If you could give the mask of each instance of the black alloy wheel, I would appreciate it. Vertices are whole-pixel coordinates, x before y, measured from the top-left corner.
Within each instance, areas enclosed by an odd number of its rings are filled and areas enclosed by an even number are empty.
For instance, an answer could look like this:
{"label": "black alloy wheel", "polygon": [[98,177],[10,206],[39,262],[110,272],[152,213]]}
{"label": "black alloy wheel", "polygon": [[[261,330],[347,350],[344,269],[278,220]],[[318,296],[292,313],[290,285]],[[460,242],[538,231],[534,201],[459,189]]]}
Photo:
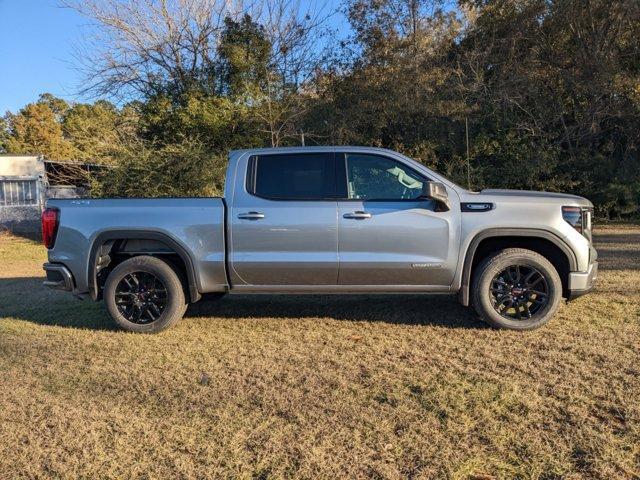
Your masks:
{"label": "black alloy wheel", "polygon": [[532,266],[526,265],[511,265],[494,276],[490,286],[490,292],[493,306],[497,313],[510,320],[520,320],[529,319],[545,309],[549,299],[549,289],[547,281],[542,273]]}
{"label": "black alloy wheel", "polygon": [[108,311],[117,325],[127,331],[143,333],[157,333],[175,324],[184,314],[187,307],[186,288],[178,272],[168,263],[162,259],[145,255],[128,258],[115,266],[106,279],[103,291],[103,296]]}
{"label": "black alloy wheel", "polygon": [[151,273],[142,271],[128,273],[120,281],[116,287],[115,296],[115,301],[117,308],[121,315],[131,322],[137,324],[144,324],[156,321],[162,315],[167,303],[168,294],[165,286],[160,279]]}
{"label": "black alloy wheel", "polygon": [[517,330],[529,330],[537,328],[548,322],[560,308],[563,292],[562,279],[554,266],[548,259],[537,252],[522,248],[513,247],[497,251],[485,257],[474,269],[470,292],[472,304],[482,320],[495,327]]}

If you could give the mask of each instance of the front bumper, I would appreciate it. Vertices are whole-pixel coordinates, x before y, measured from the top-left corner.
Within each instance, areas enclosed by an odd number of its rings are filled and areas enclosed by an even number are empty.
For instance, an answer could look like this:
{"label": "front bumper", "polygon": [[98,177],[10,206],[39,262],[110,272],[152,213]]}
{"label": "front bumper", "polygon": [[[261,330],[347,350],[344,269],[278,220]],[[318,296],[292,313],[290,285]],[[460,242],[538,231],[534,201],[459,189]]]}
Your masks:
{"label": "front bumper", "polygon": [[568,286],[569,294],[568,299],[571,300],[585,294],[590,292],[595,285],[597,279],[598,269],[598,262],[594,261],[589,266],[588,270],[585,272],[570,272],[569,277]]}
{"label": "front bumper", "polygon": [[73,277],[70,271],[63,264],[49,263],[45,263],[42,268],[45,270],[47,279],[43,283],[43,285],[53,289],[73,292],[75,287]]}

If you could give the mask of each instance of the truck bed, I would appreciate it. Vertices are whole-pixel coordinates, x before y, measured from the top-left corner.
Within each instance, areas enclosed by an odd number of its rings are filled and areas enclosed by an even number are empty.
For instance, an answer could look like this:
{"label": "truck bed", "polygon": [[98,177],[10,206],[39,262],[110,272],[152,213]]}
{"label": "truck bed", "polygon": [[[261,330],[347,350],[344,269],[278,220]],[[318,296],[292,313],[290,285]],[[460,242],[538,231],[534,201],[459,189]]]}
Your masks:
{"label": "truck bed", "polygon": [[47,207],[59,208],[60,212],[59,229],[56,242],[49,254],[49,261],[64,264],[74,275],[76,292],[83,293],[89,290],[88,266],[96,240],[103,240],[112,234],[125,233],[131,238],[135,238],[135,231],[156,232],[159,238],[166,238],[182,247],[193,263],[196,283],[200,292],[224,291],[228,287],[225,269],[225,235],[224,231],[225,205],[222,197],[210,198],[109,199],[50,199]]}

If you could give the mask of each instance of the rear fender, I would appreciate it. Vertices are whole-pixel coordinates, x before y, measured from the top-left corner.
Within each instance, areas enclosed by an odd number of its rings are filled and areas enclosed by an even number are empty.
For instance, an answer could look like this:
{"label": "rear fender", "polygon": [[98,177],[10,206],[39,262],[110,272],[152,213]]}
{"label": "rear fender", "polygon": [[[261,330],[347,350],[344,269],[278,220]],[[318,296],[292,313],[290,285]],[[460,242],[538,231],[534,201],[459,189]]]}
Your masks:
{"label": "rear fender", "polygon": [[95,300],[99,298],[99,288],[97,279],[98,267],[98,261],[103,251],[103,246],[111,247],[116,240],[137,239],[159,241],[171,248],[181,259],[185,266],[188,284],[187,286],[190,299],[192,303],[200,300],[201,296],[196,279],[196,274],[193,260],[185,248],[166,234],[161,232],[144,230],[115,230],[104,232],[98,235],[95,239],[91,247],[88,265],[88,282],[90,297]]}

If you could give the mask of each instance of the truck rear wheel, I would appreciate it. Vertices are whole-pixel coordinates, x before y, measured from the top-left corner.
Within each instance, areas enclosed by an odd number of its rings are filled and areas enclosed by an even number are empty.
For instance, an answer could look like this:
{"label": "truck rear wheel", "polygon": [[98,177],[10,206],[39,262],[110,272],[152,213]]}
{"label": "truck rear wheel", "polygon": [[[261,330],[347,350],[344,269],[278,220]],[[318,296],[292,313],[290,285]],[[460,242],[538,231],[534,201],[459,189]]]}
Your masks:
{"label": "truck rear wheel", "polygon": [[129,331],[143,333],[157,333],[171,326],[184,316],[187,306],[183,286],[176,272],[165,262],[157,258],[149,256],[136,256],[121,263],[112,270],[106,280],[104,291],[104,298],[108,311],[116,323],[122,328]]}
{"label": "truck rear wheel", "polygon": [[559,309],[562,296],[562,284],[557,271],[545,257],[533,251],[520,248],[509,248],[498,252],[483,260],[475,270],[472,287],[473,305],[481,319],[495,327],[519,330],[529,330],[537,328],[548,322]]}

